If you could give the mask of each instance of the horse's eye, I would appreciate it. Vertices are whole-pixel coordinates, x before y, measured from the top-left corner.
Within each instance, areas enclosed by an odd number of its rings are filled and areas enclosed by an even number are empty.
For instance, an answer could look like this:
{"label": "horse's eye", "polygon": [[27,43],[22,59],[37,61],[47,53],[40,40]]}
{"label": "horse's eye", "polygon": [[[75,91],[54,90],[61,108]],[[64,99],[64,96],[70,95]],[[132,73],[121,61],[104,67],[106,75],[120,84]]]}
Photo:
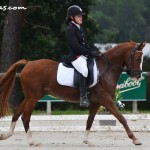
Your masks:
{"label": "horse's eye", "polygon": [[136,57],[136,59],[139,63],[141,61],[141,57]]}

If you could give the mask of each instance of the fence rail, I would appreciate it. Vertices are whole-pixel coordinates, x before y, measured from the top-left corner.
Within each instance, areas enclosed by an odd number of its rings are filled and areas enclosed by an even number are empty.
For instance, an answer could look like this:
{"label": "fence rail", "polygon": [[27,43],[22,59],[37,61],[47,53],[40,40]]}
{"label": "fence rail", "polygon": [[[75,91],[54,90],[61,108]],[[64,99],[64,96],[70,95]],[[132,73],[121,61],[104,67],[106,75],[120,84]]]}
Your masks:
{"label": "fence rail", "polygon": [[[16,73],[16,77],[20,77],[20,73]],[[1,77],[6,74],[4,73],[0,73],[0,77]]]}

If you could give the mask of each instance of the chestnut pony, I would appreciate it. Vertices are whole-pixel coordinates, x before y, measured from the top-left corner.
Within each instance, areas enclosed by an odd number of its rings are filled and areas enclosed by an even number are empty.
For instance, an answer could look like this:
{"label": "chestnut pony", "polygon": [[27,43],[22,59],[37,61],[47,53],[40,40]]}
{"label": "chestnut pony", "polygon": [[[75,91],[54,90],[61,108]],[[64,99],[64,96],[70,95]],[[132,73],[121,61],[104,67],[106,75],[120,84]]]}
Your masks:
{"label": "chestnut pony", "polygon": [[[59,63],[51,60],[45,59],[31,61],[21,60],[15,63],[9,68],[4,76],[0,80],[0,118],[2,118],[8,114],[9,108],[9,98],[13,87],[18,65],[26,65],[21,72],[20,79],[25,98],[21,104],[14,109],[14,113],[10,127],[9,131],[5,133],[0,135],[0,140],[4,140],[8,138],[13,135],[14,129],[18,118],[22,115],[21,117],[25,130],[30,145],[36,146],[38,143],[33,142],[29,126],[30,118],[33,110],[38,100],[42,98],[45,94],[49,94],[61,99],[74,102],[79,102],[79,90],[71,87],[63,86],[58,84],[56,79],[58,66]],[[126,71],[130,77],[135,78],[139,80],[141,78],[142,68],[143,55],[142,50],[145,45],[143,42],[139,44],[132,42],[125,42],[118,45],[102,54],[96,59],[97,67],[100,73],[98,82],[94,87],[90,88],[90,100],[89,115],[87,121],[86,129],[84,139],[84,143],[92,145],[88,139],[89,132],[98,109],[101,105],[107,108],[120,122],[124,127],[126,131],[128,136],[132,141],[136,145],[140,145],[140,142],[132,132],[129,127],[126,120],[116,107],[113,99],[115,91],[116,86],[122,71]]]}

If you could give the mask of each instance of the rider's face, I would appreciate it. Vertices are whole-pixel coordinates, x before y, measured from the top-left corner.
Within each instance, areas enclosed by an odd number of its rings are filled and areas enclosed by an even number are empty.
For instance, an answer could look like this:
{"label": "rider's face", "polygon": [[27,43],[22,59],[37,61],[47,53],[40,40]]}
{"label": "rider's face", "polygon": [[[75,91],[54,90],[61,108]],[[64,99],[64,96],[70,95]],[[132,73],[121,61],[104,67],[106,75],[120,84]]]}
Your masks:
{"label": "rider's face", "polygon": [[74,19],[77,24],[81,25],[82,23],[82,17],[83,19],[82,15],[77,15],[73,17],[75,18]]}

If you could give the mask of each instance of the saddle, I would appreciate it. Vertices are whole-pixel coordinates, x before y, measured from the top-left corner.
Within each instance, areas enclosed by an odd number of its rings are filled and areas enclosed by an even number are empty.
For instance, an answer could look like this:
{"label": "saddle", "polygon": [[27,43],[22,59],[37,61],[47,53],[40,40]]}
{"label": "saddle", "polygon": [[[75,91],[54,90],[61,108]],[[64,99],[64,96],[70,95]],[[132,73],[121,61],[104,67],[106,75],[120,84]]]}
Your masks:
{"label": "saddle", "polygon": [[[93,69],[94,65],[94,59],[92,58],[87,60],[88,73],[87,82],[87,86],[90,86],[94,81]],[[74,68],[74,73],[73,82],[75,87],[78,88],[79,88],[79,81],[80,73],[75,69],[71,63],[63,63],[64,66],[70,68]]]}
{"label": "saddle", "polygon": [[[61,85],[69,86],[77,88],[79,88],[79,79],[80,73],[73,67],[71,63],[59,63],[57,73],[57,82]],[[92,58],[87,60],[88,74],[87,81],[88,87],[90,87],[94,86],[97,82],[98,76],[98,72],[95,60]]]}

